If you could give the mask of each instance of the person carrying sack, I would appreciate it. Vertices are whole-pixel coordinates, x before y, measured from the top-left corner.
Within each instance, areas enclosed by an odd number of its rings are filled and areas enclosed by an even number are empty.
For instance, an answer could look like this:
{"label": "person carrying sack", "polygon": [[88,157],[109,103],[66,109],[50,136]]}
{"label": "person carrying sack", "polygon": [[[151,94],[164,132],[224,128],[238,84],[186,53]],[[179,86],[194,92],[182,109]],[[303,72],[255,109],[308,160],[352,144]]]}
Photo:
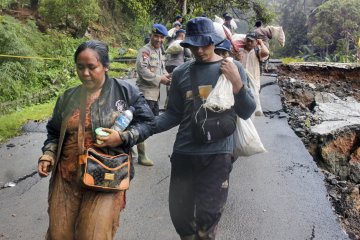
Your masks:
{"label": "person carrying sack", "polygon": [[[52,172],[49,186],[48,205],[49,223],[46,240],[66,239],[109,240],[113,239],[119,226],[120,211],[125,207],[125,196],[128,185],[128,172],[130,148],[152,135],[154,128],[154,116],[143,95],[137,88],[125,81],[108,77],[109,63],[108,46],[101,42],[92,40],[83,43],[78,47],[74,55],[77,73],[82,84],[78,86],[67,90],[57,101],[53,113],[47,125],[47,138],[42,149],[43,153],[38,162],[38,172],[41,177],[47,177]],[[130,108],[134,109],[133,119],[128,127],[123,131],[117,131],[111,128],[120,113]],[[83,163],[92,164],[100,170],[94,174],[91,167],[86,174],[87,181],[83,181],[84,174]],[[95,130],[100,127],[106,132],[108,136],[96,137]],[[134,176],[133,168],[131,168],[130,177]],[[102,164],[96,164],[103,160],[107,161]],[[125,167],[123,172],[116,171]],[[91,188],[86,187],[83,183],[87,183]],[[118,179],[116,174],[122,175]],[[107,164],[107,169],[102,167]]]}
{"label": "person carrying sack", "polygon": [[[171,174],[169,194],[169,206],[171,219],[176,230],[182,240],[203,239],[215,239],[216,229],[227,199],[229,183],[229,175],[232,168],[233,134],[226,136],[218,136],[210,142],[203,142],[196,139],[193,134],[194,118],[197,110],[195,102],[204,102],[210,91],[216,84],[221,74],[224,74],[233,87],[234,105],[229,113],[235,112],[239,117],[246,119],[250,117],[256,106],[252,95],[247,87],[247,81],[244,69],[238,61],[231,62],[214,53],[215,46],[225,40],[216,34],[213,23],[210,19],[203,17],[197,17],[187,22],[186,36],[180,46],[189,48],[196,60],[186,62],[174,70],[170,90],[168,106],[163,114],[155,118],[156,126],[156,133],[165,131],[180,124],[174,145],[171,161]],[[209,119],[215,117],[215,112],[213,116],[208,115]],[[197,88],[196,94],[192,90]],[[219,125],[223,124],[219,120]]]}

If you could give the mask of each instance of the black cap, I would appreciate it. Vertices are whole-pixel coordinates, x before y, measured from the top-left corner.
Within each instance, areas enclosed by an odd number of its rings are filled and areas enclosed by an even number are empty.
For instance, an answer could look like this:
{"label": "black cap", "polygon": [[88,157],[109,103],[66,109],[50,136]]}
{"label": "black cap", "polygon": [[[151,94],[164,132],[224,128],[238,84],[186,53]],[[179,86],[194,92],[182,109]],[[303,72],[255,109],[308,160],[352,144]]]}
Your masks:
{"label": "black cap", "polygon": [[262,21],[260,20],[256,20],[255,25],[253,26],[258,27],[262,26]]}
{"label": "black cap", "polygon": [[228,15],[225,15],[224,18],[226,20],[232,20],[232,16]]}
{"label": "black cap", "polygon": [[251,40],[256,40],[257,38],[257,34],[254,32],[248,32],[246,36],[246,38],[247,38]]}

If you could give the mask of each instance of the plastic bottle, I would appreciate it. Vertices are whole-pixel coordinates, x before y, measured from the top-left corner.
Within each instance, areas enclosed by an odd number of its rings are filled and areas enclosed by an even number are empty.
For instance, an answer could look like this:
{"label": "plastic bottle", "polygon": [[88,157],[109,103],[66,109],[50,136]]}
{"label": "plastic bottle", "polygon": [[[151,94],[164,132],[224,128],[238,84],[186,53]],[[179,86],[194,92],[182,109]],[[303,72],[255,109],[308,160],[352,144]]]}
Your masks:
{"label": "plastic bottle", "polygon": [[133,118],[133,112],[134,108],[130,107],[129,109],[124,111],[117,117],[113,126],[112,125],[112,129],[116,130],[117,131],[124,131],[128,126],[132,120]]}

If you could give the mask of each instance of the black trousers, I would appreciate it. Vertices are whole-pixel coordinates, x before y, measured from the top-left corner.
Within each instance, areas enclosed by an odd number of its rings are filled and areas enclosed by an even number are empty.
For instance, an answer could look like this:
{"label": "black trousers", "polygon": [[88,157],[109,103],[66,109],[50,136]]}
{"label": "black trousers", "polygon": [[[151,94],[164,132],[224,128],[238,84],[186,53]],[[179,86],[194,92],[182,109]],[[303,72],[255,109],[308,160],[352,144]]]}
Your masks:
{"label": "black trousers", "polygon": [[183,237],[193,235],[197,235],[198,239],[215,239],[216,229],[224,208],[227,199],[229,186],[229,175],[232,169],[232,154],[218,154],[194,156],[178,154],[174,153],[171,158],[171,165],[172,163],[169,196],[169,205],[171,218],[174,226],[178,234]]}

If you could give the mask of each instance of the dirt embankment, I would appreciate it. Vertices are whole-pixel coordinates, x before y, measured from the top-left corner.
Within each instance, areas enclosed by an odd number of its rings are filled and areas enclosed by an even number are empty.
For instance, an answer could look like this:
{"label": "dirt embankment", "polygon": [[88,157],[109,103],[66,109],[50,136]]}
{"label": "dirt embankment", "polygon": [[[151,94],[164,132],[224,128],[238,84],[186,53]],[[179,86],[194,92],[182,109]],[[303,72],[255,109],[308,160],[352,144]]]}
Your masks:
{"label": "dirt embankment", "polygon": [[284,110],[288,115],[288,121],[295,132],[303,141],[312,156],[325,173],[329,197],[342,224],[351,239],[360,239],[360,196],[359,192],[360,180],[360,65],[319,63],[298,63],[300,64],[283,65],[278,68],[279,75],[278,81],[282,91],[282,101]]}

